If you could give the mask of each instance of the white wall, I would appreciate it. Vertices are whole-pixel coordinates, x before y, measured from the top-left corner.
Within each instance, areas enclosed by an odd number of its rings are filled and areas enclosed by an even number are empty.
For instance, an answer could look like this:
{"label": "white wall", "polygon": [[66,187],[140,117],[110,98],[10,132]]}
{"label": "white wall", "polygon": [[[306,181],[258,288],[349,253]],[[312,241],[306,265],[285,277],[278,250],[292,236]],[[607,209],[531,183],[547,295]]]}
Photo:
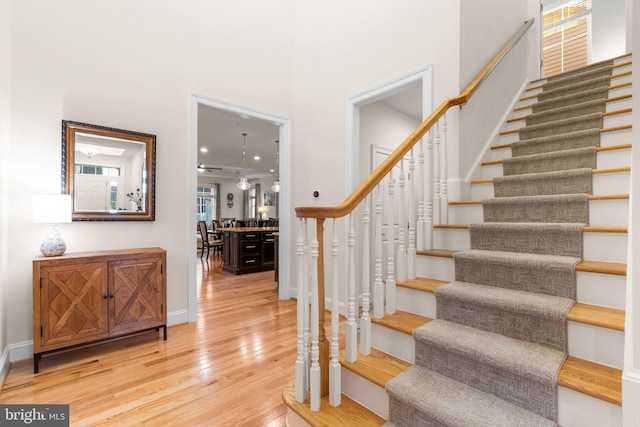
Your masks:
{"label": "white wall", "polygon": [[[518,43],[482,84],[473,96],[470,102],[463,106],[459,113],[460,128],[459,147],[449,146],[449,169],[451,178],[466,181],[479,162],[489,143],[492,134],[507,108],[528,78],[533,78],[536,71],[528,60],[528,55],[537,52],[539,44],[535,38],[538,34],[533,27]],[[464,90],[513,36],[517,33],[527,20],[534,17],[537,25],[539,20],[526,2],[515,2],[508,0],[495,0],[479,2],[471,0],[462,0],[460,23],[461,30],[460,51],[461,58],[460,93]],[[450,187],[455,188],[457,183],[450,183]],[[457,185],[462,187],[463,196],[465,186]]]}
{"label": "white wall", "polygon": [[[291,60],[293,0],[249,0],[241,3],[153,0],[126,1],[44,0],[13,1],[11,72],[11,135],[12,147],[9,177],[9,270],[4,301],[8,301],[8,343],[22,343],[32,338],[31,281],[31,261],[36,254],[46,227],[31,225],[31,195],[35,193],[60,193],[60,120],[65,119],[157,134],[156,222],[89,222],[66,224],[60,227],[70,252],[152,246],[162,246],[168,251],[168,310],[170,314],[186,311],[189,244],[188,215],[189,174],[195,173],[195,165],[188,165],[188,122],[189,94],[193,91],[288,116],[291,112],[291,89],[292,73]],[[6,57],[6,50],[2,48],[0,58]]]}
{"label": "white wall", "polygon": [[8,233],[9,229],[8,216],[8,206],[9,200],[8,191],[10,148],[10,62],[11,48],[10,44],[11,38],[11,0],[0,0],[0,378],[4,378],[4,371],[8,364],[9,355],[7,350],[8,308],[9,304],[7,296],[10,285],[9,276],[9,244]]}
{"label": "white wall", "polygon": [[626,53],[625,45],[626,31],[626,17],[625,0],[592,0],[592,62],[597,62],[609,59]]}
{"label": "white wall", "polygon": [[[625,427],[640,427],[640,362],[640,267],[637,252],[640,247],[640,209],[637,204],[640,199],[640,151],[633,150],[632,155],[630,209],[629,250],[627,277],[627,301],[625,320],[625,361],[623,375],[623,419]],[[640,56],[640,32],[637,27],[640,23],[640,8],[635,0],[629,0],[628,4],[634,25],[630,25],[628,31],[628,41],[631,45],[628,50],[632,52],[634,57]],[[632,140],[636,141],[640,140],[640,129],[637,125],[640,121],[640,87],[637,83],[639,77],[634,77],[633,94],[633,113],[632,121],[634,125],[632,132]],[[640,76],[640,61],[635,57],[632,70],[634,76]]]}

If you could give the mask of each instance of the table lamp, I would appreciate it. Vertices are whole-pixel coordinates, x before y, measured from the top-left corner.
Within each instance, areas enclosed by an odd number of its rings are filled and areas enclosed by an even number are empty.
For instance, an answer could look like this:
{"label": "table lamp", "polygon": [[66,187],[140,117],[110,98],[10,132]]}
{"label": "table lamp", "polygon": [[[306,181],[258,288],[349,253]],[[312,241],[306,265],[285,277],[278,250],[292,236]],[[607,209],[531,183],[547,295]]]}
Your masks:
{"label": "table lamp", "polygon": [[40,247],[41,253],[45,256],[58,256],[63,254],[66,250],[66,244],[58,232],[57,225],[61,223],[70,223],[72,220],[72,200],[70,195],[61,194],[59,195],[33,195],[33,223],[46,223],[50,224],[50,234],[45,238]]}

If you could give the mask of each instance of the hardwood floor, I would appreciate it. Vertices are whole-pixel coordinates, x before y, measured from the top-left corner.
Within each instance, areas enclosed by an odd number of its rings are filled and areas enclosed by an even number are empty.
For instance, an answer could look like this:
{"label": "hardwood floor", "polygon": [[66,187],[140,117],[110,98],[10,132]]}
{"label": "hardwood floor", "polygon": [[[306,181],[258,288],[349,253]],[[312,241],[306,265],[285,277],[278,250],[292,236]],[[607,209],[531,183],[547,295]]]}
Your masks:
{"label": "hardwood floor", "polygon": [[39,404],[63,403],[70,404],[71,426],[127,426],[138,425],[161,426],[285,426],[286,407],[282,399],[282,388],[293,380],[296,355],[296,300],[279,301],[273,271],[237,276],[221,271],[219,259],[211,255],[207,269],[197,268],[202,284],[199,289],[198,322],[168,327],[168,341],[163,341],[160,333],[149,333],[66,353],[43,357],[40,373],[33,375],[32,359],[13,363],[0,393],[0,403]]}

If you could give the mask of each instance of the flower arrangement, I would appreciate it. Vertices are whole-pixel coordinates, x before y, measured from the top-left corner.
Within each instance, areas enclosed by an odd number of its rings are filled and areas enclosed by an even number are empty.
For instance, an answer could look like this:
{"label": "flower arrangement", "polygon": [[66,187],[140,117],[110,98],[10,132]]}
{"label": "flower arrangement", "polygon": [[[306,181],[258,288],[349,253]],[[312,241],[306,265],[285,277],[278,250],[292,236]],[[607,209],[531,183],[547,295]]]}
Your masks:
{"label": "flower arrangement", "polygon": [[135,192],[127,193],[126,196],[129,200],[135,203],[137,207],[137,210],[140,211],[142,210],[143,196],[141,193],[139,187]]}

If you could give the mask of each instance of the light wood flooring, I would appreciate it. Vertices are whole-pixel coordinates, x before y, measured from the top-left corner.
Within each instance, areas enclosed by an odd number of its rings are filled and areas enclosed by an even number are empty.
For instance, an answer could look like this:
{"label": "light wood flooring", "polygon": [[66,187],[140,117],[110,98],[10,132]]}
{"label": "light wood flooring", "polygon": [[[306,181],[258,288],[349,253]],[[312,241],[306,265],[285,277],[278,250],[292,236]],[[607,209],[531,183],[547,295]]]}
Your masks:
{"label": "light wood flooring", "polygon": [[198,322],[168,327],[168,341],[162,341],[162,332],[149,333],[66,353],[42,357],[40,373],[33,375],[32,359],[13,363],[0,393],[0,403],[39,404],[70,403],[71,426],[262,426],[277,427],[285,425],[286,407],[282,399],[282,388],[293,380],[296,355],[296,300],[279,301],[273,271],[237,276],[221,271],[219,259],[212,254],[204,270],[198,261],[199,289]]}

